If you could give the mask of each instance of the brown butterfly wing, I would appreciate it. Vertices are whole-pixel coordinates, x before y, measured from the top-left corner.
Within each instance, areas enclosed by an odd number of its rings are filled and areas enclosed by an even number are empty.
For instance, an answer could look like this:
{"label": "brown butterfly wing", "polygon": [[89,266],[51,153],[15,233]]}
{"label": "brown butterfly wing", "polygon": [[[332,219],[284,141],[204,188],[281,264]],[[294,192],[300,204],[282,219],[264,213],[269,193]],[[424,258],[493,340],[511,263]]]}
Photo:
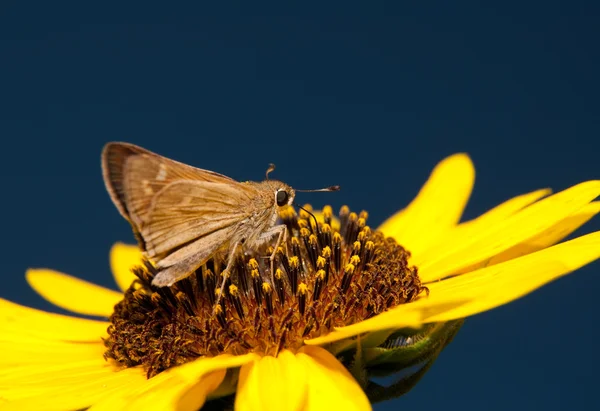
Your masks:
{"label": "brown butterfly wing", "polygon": [[221,249],[227,249],[241,222],[250,215],[252,198],[257,196],[256,188],[251,185],[237,182],[229,177],[210,171],[196,168],[166,158],[135,145],[124,143],[110,143],[105,146],[102,156],[102,165],[104,180],[108,191],[119,212],[131,223],[137,236],[141,238],[146,256],[154,260],[160,271],[154,279],[153,284],[159,286],[170,285],[188,275]]}
{"label": "brown butterfly wing", "polygon": [[187,180],[204,181],[220,183],[237,183],[233,179],[212,171],[196,168],[164,157],[138,146],[132,144],[119,142],[111,142],[104,147],[102,155],[102,167],[105,184],[110,196],[121,215],[133,224],[137,231],[141,231],[141,227],[147,218],[154,195],[171,183],[178,180]]}

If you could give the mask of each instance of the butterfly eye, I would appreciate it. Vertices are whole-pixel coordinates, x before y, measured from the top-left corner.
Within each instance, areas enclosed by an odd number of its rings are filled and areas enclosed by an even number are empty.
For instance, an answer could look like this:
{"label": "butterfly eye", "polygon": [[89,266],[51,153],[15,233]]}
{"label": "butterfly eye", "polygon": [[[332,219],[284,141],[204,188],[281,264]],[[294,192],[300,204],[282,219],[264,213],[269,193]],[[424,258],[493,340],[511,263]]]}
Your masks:
{"label": "butterfly eye", "polygon": [[276,201],[278,206],[283,206],[287,204],[289,197],[288,193],[285,190],[281,189],[276,192]]}

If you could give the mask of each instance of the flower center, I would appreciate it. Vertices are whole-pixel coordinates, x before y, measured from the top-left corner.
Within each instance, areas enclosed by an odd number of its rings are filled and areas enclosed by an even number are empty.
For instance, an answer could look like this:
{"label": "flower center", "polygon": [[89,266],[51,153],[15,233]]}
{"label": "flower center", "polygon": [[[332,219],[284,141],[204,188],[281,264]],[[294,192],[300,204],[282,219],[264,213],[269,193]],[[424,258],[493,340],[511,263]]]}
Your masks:
{"label": "flower center", "polygon": [[[215,257],[189,276],[170,287],[158,288],[150,284],[157,271],[149,261],[133,269],[136,279],[116,306],[110,320],[105,356],[128,366],[144,365],[150,377],[168,368],[202,357],[228,353],[238,355],[250,352],[276,356],[282,349],[298,350],[304,341],[328,333],[334,328],[360,322],[400,304],[414,300],[427,287],[421,286],[416,267],[408,265],[409,252],[391,238],[387,238],[380,232],[373,232],[366,224],[367,212],[356,214],[344,206],[339,213],[339,223],[333,219],[331,207],[324,206],[322,222],[317,222],[307,206],[298,214],[290,207],[281,211],[280,216],[291,237],[287,245],[277,249],[274,276],[270,272],[270,263],[273,247],[268,245],[256,250],[246,250],[239,256],[231,273],[224,272],[224,262]],[[223,295],[217,299],[224,278]]]}

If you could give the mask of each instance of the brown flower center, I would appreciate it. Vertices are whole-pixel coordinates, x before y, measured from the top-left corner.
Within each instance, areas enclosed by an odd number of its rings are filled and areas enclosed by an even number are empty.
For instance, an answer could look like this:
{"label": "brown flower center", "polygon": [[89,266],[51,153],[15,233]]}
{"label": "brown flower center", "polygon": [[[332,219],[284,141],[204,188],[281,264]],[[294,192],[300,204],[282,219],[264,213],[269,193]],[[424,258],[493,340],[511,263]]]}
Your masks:
{"label": "brown flower center", "polygon": [[[330,206],[323,208],[323,222],[318,222],[305,210],[297,215],[291,207],[280,214],[292,237],[286,246],[277,249],[276,272],[271,277],[269,257],[274,248],[266,246],[257,250],[246,250],[238,259],[231,273],[223,273],[224,264],[217,258],[210,260],[193,274],[170,287],[157,288],[150,285],[157,270],[148,262],[132,270],[138,278],[125,293],[123,300],[116,305],[110,320],[105,356],[128,366],[144,365],[150,377],[168,368],[202,357],[228,353],[237,355],[252,352],[274,356],[282,349],[298,350],[304,341],[328,333],[334,328],[360,322],[400,304],[414,300],[427,287],[421,286],[416,267],[408,266],[409,253],[392,238],[387,238],[380,232],[373,232],[366,224],[367,212],[351,213],[347,207],[342,207],[339,214],[339,230],[333,220]],[[226,278],[223,297],[217,298],[223,278]]]}

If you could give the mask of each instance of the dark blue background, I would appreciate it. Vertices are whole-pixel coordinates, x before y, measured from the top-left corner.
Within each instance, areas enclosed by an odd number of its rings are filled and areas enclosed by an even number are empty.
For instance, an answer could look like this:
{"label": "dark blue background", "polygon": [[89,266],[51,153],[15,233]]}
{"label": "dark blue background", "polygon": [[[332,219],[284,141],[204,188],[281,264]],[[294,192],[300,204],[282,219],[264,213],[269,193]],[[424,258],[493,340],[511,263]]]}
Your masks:
{"label": "dark blue background", "polygon": [[[512,196],[548,185],[559,190],[581,181],[600,177],[598,162],[600,127],[600,88],[599,9],[596,2],[471,2],[428,1],[413,5],[390,1],[253,4],[221,3],[220,9],[148,3],[111,6],[106,3],[4,1],[0,7],[0,115],[2,198],[3,297],[41,308],[50,308],[28,288],[22,276],[27,267],[47,266],[112,287],[107,258],[110,245],[117,240],[132,241],[129,227],[116,212],[103,188],[98,157],[103,143],[112,140],[128,140],[187,163],[221,172],[237,179],[261,179],[269,161],[279,165],[274,175],[294,186],[308,188],[340,183],[344,191],[334,194],[302,194],[298,201],[370,210],[373,227],[412,198],[436,162],[452,152],[470,152],[478,169],[477,185],[465,217],[471,217]],[[551,410],[600,408],[598,395],[597,304],[600,264],[596,263],[515,303],[472,318],[413,393],[377,409]],[[600,230],[598,218],[586,230]]]}

